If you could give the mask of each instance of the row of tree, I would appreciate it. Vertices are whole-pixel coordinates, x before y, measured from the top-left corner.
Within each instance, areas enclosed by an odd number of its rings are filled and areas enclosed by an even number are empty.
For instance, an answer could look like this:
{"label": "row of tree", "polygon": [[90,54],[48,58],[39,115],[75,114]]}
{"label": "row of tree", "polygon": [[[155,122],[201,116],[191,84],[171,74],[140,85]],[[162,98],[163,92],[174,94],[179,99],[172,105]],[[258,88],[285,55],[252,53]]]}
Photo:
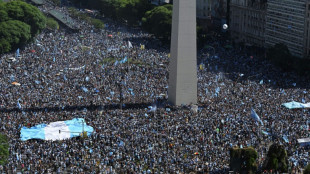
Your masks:
{"label": "row of tree", "polygon": [[15,49],[21,46],[29,41],[43,29],[45,28],[46,22],[46,18],[37,7],[34,6],[22,1],[12,1],[4,3],[0,1],[0,54],[3,53],[8,52],[13,49]]}
{"label": "row of tree", "polygon": [[[232,171],[240,173],[256,173],[257,169],[257,164],[256,160],[258,156],[257,152],[251,147],[249,148],[234,148],[230,149],[230,167]],[[283,173],[287,173],[288,171],[288,158],[287,153],[284,146],[275,143],[270,146],[268,153],[263,165],[263,170],[265,170]]]}
{"label": "row of tree", "polygon": [[304,59],[293,56],[286,45],[282,43],[278,43],[271,47],[267,50],[267,59],[269,59],[272,63],[281,68],[285,71],[294,71],[301,75],[310,75],[310,59]]}
{"label": "row of tree", "polygon": [[145,30],[159,38],[169,38],[171,33],[172,11],[172,5],[170,4],[165,5],[161,6],[155,6],[148,1],[150,0],[89,0],[70,0],[79,7],[84,7],[98,10],[105,16],[119,21],[124,22],[130,25],[138,26],[142,25]]}
{"label": "row of tree", "polygon": [[0,165],[4,165],[6,163],[9,156],[9,147],[8,140],[6,136],[0,133]]}

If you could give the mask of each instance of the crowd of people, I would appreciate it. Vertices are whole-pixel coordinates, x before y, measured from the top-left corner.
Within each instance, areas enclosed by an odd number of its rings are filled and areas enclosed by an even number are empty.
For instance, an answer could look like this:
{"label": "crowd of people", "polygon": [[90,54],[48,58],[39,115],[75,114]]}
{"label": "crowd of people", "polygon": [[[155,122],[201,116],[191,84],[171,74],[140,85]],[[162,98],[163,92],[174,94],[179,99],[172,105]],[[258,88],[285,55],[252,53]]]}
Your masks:
{"label": "crowd of people", "polygon": [[[288,101],[310,102],[310,86],[308,77],[300,78],[293,73],[285,73],[257,56],[250,57],[241,49],[225,49],[226,39],[210,40],[208,44],[213,46],[215,50],[202,50],[198,55],[198,112],[191,110],[191,106],[171,106],[166,104],[169,67],[169,47],[162,44],[149,34],[137,29],[130,28],[107,19],[105,29],[97,30],[86,22],[80,21],[80,31],[72,32],[62,29],[55,31],[46,30],[37,36],[34,42],[21,49],[18,57],[13,54],[2,55],[0,62],[0,91],[0,131],[9,137],[10,153],[7,165],[0,166],[0,172],[46,173],[50,172],[63,173],[175,173],[201,172],[206,173],[229,173],[229,148],[234,147],[246,147],[253,146],[258,153],[259,170],[261,168],[270,145],[274,142],[282,143],[288,151],[290,172],[297,173],[309,163],[309,148],[300,146],[296,139],[309,137],[310,112],[306,109],[289,110],[280,105]],[[73,118],[84,118],[88,124],[94,128],[93,134],[86,138],[78,137],[60,141],[30,140],[20,141],[20,131],[22,127],[31,127],[39,124],[72,119]],[[259,124],[250,117],[252,107],[264,122]],[[288,142],[283,141],[283,136],[287,136]]]}

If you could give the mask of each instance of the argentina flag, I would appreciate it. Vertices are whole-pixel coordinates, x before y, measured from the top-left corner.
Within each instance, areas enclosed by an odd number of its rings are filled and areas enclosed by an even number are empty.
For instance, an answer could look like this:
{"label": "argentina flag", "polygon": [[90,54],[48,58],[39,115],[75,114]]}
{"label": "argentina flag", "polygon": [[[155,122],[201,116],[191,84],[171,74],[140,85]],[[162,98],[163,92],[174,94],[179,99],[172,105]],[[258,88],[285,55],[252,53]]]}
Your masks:
{"label": "argentina flag", "polygon": [[30,128],[24,127],[21,128],[21,132],[20,136],[22,141],[25,141],[31,139],[54,140],[52,141],[58,140],[62,140],[71,138],[76,137],[81,135],[84,129],[84,132],[87,132],[88,137],[94,131],[93,127],[86,125],[85,120],[82,118],[73,118],[75,119],[65,121],[61,121],[53,122],[47,125],[45,124],[41,124],[34,126]]}
{"label": "argentina flag", "polygon": [[262,121],[253,109],[252,107],[251,111],[251,115],[250,115],[254,120],[260,122],[263,126],[263,122]]}

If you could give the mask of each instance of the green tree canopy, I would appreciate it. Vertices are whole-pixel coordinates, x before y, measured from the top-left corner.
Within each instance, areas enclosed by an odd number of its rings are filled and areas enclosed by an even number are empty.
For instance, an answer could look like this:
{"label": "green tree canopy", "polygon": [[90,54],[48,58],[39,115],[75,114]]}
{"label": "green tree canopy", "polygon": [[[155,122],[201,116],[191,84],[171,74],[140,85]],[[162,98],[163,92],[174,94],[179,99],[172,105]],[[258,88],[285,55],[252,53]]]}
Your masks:
{"label": "green tree canopy", "polygon": [[250,147],[248,148],[231,148],[230,151],[230,167],[233,171],[241,173],[255,173],[255,172],[257,169],[257,165],[256,160],[258,156],[257,153],[254,148]]}
{"label": "green tree canopy", "polygon": [[278,66],[279,66],[285,70],[291,70],[292,68],[292,56],[288,48],[285,44],[281,43],[277,43],[279,44],[276,44],[272,47],[267,50],[267,58],[272,61],[272,62]]}
{"label": "green tree canopy", "polygon": [[7,12],[10,19],[15,20],[19,20],[31,26],[31,33],[33,37],[45,28],[46,23],[46,19],[42,12],[36,7],[32,5],[22,1],[11,1],[6,3],[5,4],[5,8]]}
{"label": "green tree canopy", "polygon": [[6,10],[5,9],[5,3],[1,3],[0,1],[0,22],[3,22],[9,20],[8,14]]}
{"label": "green tree canopy", "polygon": [[283,145],[280,145],[275,143],[271,145],[268,152],[266,160],[264,163],[264,168],[268,170],[279,171],[277,172],[286,173],[288,172],[288,158],[287,153]]}
{"label": "green tree canopy", "polygon": [[136,24],[141,20],[144,15],[146,11],[151,10],[153,6],[148,0],[97,0],[89,1],[91,0],[86,1],[78,0],[72,0],[77,4],[83,4],[89,7],[90,8],[96,9],[98,10],[106,16],[114,19],[122,21],[126,20],[129,24]]}
{"label": "green tree canopy", "polygon": [[39,9],[34,6],[22,1],[9,1],[11,2],[1,3],[0,4],[0,53],[4,53],[16,48],[24,44],[46,27],[46,19]]}
{"label": "green tree canopy", "polygon": [[306,174],[310,174],[310,164],[308,164],[305,169],[303,173]]}
{"label": "green tree canopy", "polygon": [[172,16],[172,6],[171,4],[167,4],[167,5],[155,7],[155,8],[151,10],[146,12],[145,16],[142,20],[144,29],[153,34],[157,37],[162,38],[169,38],[171,34]]}
{"label": "green tree canopy", "polygon": [[0,51],[5,52],[11,51],[9,50],[12,48],[14,48],[26,43],[31,37],[30,26],[27,24],[23,22],[16,20],[9,20],[11,21],[1,22],[0,25],[0,35],[2,39],[1,38],[0,47]]}
{"label": "green tree canopy", "polygon": [[0,165],[4,165],[7,161],[9,154],[9,147],[8,140],[6,136],[2,134],[0,134]]}
{"label": "green tree canopy", "polygon": [[59,28],[59,24],[58,23],[55,19],[51,18],[47,18],[46,25],[46,27],[52,30],[58,29]]}

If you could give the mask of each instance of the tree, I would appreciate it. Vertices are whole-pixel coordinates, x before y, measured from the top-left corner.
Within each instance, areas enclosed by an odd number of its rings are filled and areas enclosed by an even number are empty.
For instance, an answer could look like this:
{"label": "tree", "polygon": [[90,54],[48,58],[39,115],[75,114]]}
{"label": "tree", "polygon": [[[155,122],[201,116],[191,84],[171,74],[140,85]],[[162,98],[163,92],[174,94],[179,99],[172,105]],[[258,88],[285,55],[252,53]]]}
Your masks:
{"label": "tree", "polygon": [[0,134],[0,165],[4,165],[6,163],[9,156],[9,147],[8,140],[6,136],[2,134]]}
{"label": "tree", "polygon": [[267,157],[264,163],[264,168],[267,170],[271,170],[276,171],[282,173],[287,173],[288,171],[288,158],[287,153],[283,145],[280,145],[275,143],[271,145],[268,152]]}
{"label": "tree", "polygon": [[310,174],[310,164],[308,164],[305,169],[303,173],[306,174]]}
{"label": "tree", "polygon": [[39,9],[35,7],[22,1],[11,1],[6,3],[0,3],[0,54],[3,53],[8,52],[12,49],[18,48],[20,46],[26,43],[43,29],[45,28],[46,20],[45,16],[41,13]]}
{"label": "tree", "polygon": [[282,43],[277,43],[279,44],[276,44],[272,47],[267,50],[267,58],[273,62],[273,63],[287,71],[292,69],[292,67],[293,61],[292,56],[286,45]]}
{"label": "tree", "polygon": [[171,33],[172,15],[172,6],[171,4],[167,4],[163,6],[154,7],[156,8],[146,12],[145,16],[142,20],[143,28],[149,32],[155,35],[156,37],[163,38],[167,39],[170,38]]}
{"label": "tree", "polygon": [[[128,22],[128,24],[136,24],[141,20],[145,13],[147,11],[152,9],[153,5],[146,0],[94,0],[92,1],[87,1],[87,6],[98,10],[106,16],[120,21],[124,21],[124,20]],[[74,3],[78,4],[82,2],[79,0],[74,0]]]}
{"label": "tree", "polygon": [[91,18],[91,22],[93,26],[94,25],[95,28],[98,29],[103,29],[104,28],[104,24],[101,20],[97,19],[95,19]]}
{"label": "tree", "polygon": [[3,22],[9,20],[8,14],[6,10],[5,9],[5,3],[1,3],[0,1],[0,22]]}
{"label": "tree", "polygon": [[6,3],[5,4],[5,8],[7,12],[10,19],[14,20],[18,20],[23,22],[31,26],[31,33],[32,37],[33,37],[45,28],[46,24],[46,19],[42,12],[36,7],[25,2],[21,1],[11,1]]}
{"label": "tree", "polygon": [[52,18],[47,18],[46,25],[47,28],[53,30],[59,29],[59,25],[57,21]]}
{"label": "tree", "polygon": [[0,37],[2,38],[0,41],[0,51],[5,52],[11,51],[9,50],[12,48],[14,48],[26,43],[31,37],[30,26],[25,23],[22,22],[17,20],[9,20],[11,21],[1,22],[0,25]]}
{"label": "tree", "polygon": [[123,19],[127,20],[129,24],[136,24],[139,20],[140,22],[142,18],[147,11],[152,9],[152,5],[146,0],[120,0],[119,4],[117,7],[117,13],[121,15],[118,17],[122,20]]}
{"label": "tree", "polygon": [[251,147],[247,148],[231,148],[230,151],[230,169],[236,172],[249,174],[247,173],[255,173],[255,172],[257,169],[257,165],[256,160],[258,156],[256,150]]}

